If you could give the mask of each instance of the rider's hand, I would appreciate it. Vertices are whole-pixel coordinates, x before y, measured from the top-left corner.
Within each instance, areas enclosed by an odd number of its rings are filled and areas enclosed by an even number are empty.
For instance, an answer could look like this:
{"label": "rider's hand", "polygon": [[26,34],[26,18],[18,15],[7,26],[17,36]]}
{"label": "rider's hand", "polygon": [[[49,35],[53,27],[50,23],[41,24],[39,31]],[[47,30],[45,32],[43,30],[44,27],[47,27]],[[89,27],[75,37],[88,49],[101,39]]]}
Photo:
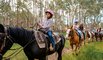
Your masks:
{"label": "rider's hand", "polygon": [[41,28],[43,28],[41,24],[39,23],[36,24]]}

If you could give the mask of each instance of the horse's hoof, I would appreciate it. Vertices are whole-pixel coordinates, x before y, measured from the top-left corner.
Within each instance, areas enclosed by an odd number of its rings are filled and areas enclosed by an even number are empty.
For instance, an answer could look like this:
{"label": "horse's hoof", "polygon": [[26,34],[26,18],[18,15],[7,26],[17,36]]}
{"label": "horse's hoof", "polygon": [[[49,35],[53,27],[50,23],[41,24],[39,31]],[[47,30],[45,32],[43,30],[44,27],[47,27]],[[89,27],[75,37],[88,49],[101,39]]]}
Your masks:
{"label": "horse's hoof", "polygon": [[76,53],[76,56],[78,56],[78,53]]}
{"label": "horse's hoof", "polygon": [[76,55],[74,53],[71,54]]}
{"label": "horse's hoof", "polygon": [[10,60],[10,58],[6,58],[8,59],[4,59],[6,60]]}

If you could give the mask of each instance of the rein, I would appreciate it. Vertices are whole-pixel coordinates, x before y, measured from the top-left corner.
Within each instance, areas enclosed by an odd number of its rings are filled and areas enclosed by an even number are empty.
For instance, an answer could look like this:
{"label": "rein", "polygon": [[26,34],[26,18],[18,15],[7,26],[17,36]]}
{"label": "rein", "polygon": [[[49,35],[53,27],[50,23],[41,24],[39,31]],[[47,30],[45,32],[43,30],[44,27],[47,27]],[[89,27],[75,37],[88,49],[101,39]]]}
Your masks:
{"label": "rein", "polygon": [[74,34],[78,35],[78,34],[75,29],[74,31],[73,29],[72,33],[71,38],[74,38]]}
{"label": "rein", "polygon": [[[17,49],[15,49],[17,50],[8,56],[6,57],[2,57],[5,59],[13,58],[14,57],[18,54],[26,47],[35,40],[32,40],[26,44],[23,48],[21,47]],[[11,38],[10,39],[11,41]]]}
{"label": "rein", "polygon": [[[7,59],[13,58],[15,56],[20,53],[23,49],[26,48],[30,43],[32,43],[34,40],[31,40],[23,48],[21,47],[17,49],[17,48],[16,51],[9,55],[9,56],[6,57],[3,57],[4,58],[4,60]],[[4,34],[5,34],[5,38],[4,38],[4,41],[2,45],[0,52],[2,52],[3,48],[5,47],[5,44],[6,44],[6,39],[8,38],[13,43],[12,39],[15,39],[9,35],[7,34],[7,28],[5,28],[5,33]],[[0,53],[1,56],[3,55]],[[12,38],[12,39],[11,38]],[[13,50],[14,50],[14,49]]]}

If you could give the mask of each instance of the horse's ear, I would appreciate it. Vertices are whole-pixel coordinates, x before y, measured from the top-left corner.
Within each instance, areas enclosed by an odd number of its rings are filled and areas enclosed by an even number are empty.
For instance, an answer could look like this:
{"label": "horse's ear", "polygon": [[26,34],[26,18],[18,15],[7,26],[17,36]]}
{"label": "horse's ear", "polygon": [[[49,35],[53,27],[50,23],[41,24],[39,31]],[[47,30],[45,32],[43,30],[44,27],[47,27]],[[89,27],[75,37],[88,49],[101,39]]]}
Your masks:
{"label": "horse's ear", "polygon": [[73,25],[72,25],[70,29],[74,28],[73,27]]}
{"label": "horse's ear", "polygon": [[0,32],[2,33],[6,32],[4,30],[6,29],[4,27],[1,23],[0,25]]}

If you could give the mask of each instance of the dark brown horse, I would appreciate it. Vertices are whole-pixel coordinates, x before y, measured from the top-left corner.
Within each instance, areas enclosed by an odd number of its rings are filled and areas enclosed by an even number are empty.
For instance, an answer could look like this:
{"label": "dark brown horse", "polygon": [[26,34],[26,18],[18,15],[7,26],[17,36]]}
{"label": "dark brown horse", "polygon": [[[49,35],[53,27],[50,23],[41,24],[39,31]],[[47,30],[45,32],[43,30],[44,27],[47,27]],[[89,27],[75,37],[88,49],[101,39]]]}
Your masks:
{"label": "dark brown horse", "polygon": [[98,42],[98,37],[101,42],[102,40],[103,34],[103,30],[100,28],[99,27],[95,33],[96,42],[97,40]]}
{"label": "dark brown horse", "polygon": [[83,39],[80,40],[82,44],[83,41],[85,45],[85,37],[84,26],[83,24],[80,24],[79,28],[83,35]]}
{"label": "dark brown horse", "polygon": [[103,35],[103,33],[99,32],[95,32],[95,36],[97,42],[99,40],[102,41]]}
{"label": "dark brown horse", "polygon": [[[4,59],[3,58],[3,55],[12,47],[13,43],[17,43],[23,47],[23,50],[28,59],[29,60],[39,59],[40,60],[47,60],[46,57],[47,56],[55,52],[57,52],[58,55],[57,60],[62,60],[62,51],[64,47],[65,43],[65,39],[63,35],[59,36],[61,37],[61,39],[56,45],[56,47],[54,51],[50,51],[49,46],[50,48],[50,40],[48,40],[49,38],[45,36],[43,37],[47,38],[45,40],[45,47],[44,48],[40,48],[38,44],[37,43],[36,38],[34,33],[36,33],[36,31],[29,30],[23,29],[25,28],[13,27],[8,27],[7,29],[5,28],[4,27],[1,23],[0,26],[0,60]],[[10,58],[9,56],[8,58]]]}

